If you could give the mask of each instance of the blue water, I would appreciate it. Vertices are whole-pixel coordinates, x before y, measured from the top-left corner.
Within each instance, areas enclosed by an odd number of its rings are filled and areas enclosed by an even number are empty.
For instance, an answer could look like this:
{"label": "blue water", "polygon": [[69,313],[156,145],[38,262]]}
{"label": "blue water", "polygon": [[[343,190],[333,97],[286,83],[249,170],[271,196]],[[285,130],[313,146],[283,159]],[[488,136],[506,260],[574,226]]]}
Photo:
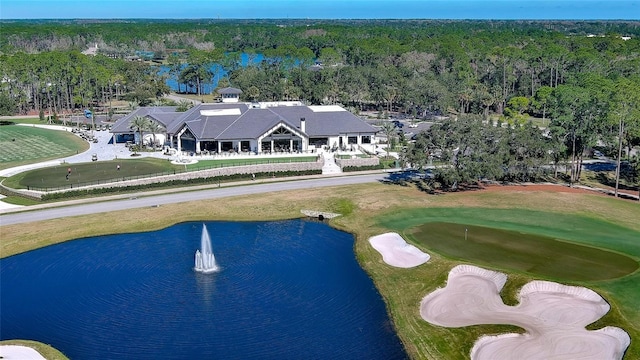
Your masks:
{"label": "blue water", "polygon": [[[158,67],[158,75],[166,75],[166,80],[165,82],[173,92],[192,93],[197,93],[197,87],[188,87],[183,83],[178,85],[177,77],[169,72],[170,68],[167,66],[163,65]],[[220,80],[228,75],[228,71],[219,64],[212,64],[209,70],[210,70],[213,75],[212,79],[209,82],[202,85],[202,94],[211,94],[217,87]],[[255,54],[241,53],[238,66],[242,67],[246,67],[250,65],[257,65],[264,60],[264,54]],[[186,68],[187,64],[185,64],[180,68],[182,69]]]}
{"label": "blue water", "polygon": [[211,275],[193,272],[195,250],[200,246],[202,223],[183,223],[159,231],[97,237],[67,242],[0,260],[0,339],[32,339],[53,345],[74,360],[87,359],[403,359],[407,356],[388,319],[382,299],[354,257],[352,235],[331,228],[325,224],[300,220],[274,222],[206,222],[216,259],[222,270]]}

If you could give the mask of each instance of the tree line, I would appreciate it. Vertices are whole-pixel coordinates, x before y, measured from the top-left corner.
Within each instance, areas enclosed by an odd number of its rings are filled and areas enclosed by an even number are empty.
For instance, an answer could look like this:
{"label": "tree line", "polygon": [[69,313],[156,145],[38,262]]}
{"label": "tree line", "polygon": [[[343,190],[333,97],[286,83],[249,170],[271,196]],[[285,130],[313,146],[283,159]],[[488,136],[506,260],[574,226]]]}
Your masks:
{"label": "tree line", "polygon": [[[449,190],[475,184],[482,180],[527,182],[558,178],[559,169],[565,174],[568,182],[572,184],[580,181],[583,162],[594,148],[602,149],[607,155],[616,160],[615,191],[617,196],[621,177],[631,184],[640,183],[640,155],[630,156],[632,149],[640,145],[640,80],[636,77],[630,79],[622,77],[610,79],[592,74],[583,74],[575,83],[562,85],[544,90],[544,104],[551,119],[543,131],[530,121],[518,117],[519,111],[514,110],[511,115],[500,117],[495,121],[478,114],[466,114],[438,123],[416,136],[415,142],[408,144],[402,154],[403,161],[410,166],[424,170],[428,165],[439,164],[433,171],[433,177],[427,182],[429,191],[435,188]],[[517,109],[527,105],[527,98],[514,97],[507,104]]]}
{"label": "tree line", "polygon": [[104,56],[86,56],[77,51],[49,51],[41,53],[28,54],[21,52],[11,55],[0,55],[0,69],[2,76],[2,82],[0,96],[0,115],[10,115],[24,113],[34,110],[47,110],[51,115],[99,106],[108,107],[112,100],[132,100],[149,101],[169,92],[169,88],[155,70],[147,65],[139,62],[129,62]]}
{"label": "tree line", "polygon": [[[609,22],[437,21],[333,21],[302,23],[298,21],[217,22],[203,21],[26,22],[4,22],[0,43],[3,78],[21,83],[10,88],[23,87],[34,109],[41,104],[41,83],[45,85],[78,82],[78,89],[66,89],[63,107],[82,104],[85,97],[98,102],[111,93],[140,91],[140,101],[167,90],[142,83],[159,83],[152,65],[135,65],[120,59],[113,48],[133,54],[134,50],[151,51],[158,60],[170,67],[171,73],[185,88],[200,93],[203,84],[213,83],[215,74],[211,69],[217,64],[229,73],[222,81],[245,90],[245,99],[256,98],[267,100],[294,99],[314,103],[340,103],[355,110],[376,108],[422,116],[430,112],[489,113],[503,114],[512,97],[527,97],[531,103],[526,112],[542,115],[546,109],[536,98],[540,89],[576,82],[579,75],[589,73],[608,78],[638,76],[640,67],[640,28],[637,22]],[[105,58],[83,59],[76,52],[96,43]],[[262,62],[244,67],[239,65],[239,53],[264,56]],[[128,81],[127,90],[119,86]],[[599,31],[590,38],[590,30]],[[627,41],[622,35],[632,34]]]}
{"label": "tree line", "polygon": [[[0,69],[3,81],[0,96],[0,112],[9,113],[47,109],[54,112],[77,109],[120,99],[150,104],[169,91],[162,76],[158,74],[157,64],[164,64],[185,90],[201,94],[204,83],[243,89],[242,100],[300,100],[310,104],[341,104],[356,113],[365,110],[404,114],[414,118],[428,118],[434,115],[449,115],[462,119],[467,115],[495,119],[514,128],[524,128],[530,117],[550,119],[545,141],[553,143],[554,149],[547,149],[544,156],[568,156],[572,161],[571,181],[579,179],[580,164],[585,153],[599,141],[627,151],[638,144],[638,102],[636,94],[640,93],[640,22],[438,21],[222,21],[189,21],[3,22],[3,36],[0,40]],[[127,61],[123,56],[136,50],[152,52],[155,62]],[[502,163],[500,169],[510,177],[527,178],[532,174],[512,174],[520,167]],[[83,46],[98,44],[99,56],[83,56],[79,51]],[[226,75],[218,79],[216,67],[224,68]],[[240,64],[241,54],[250,58],[247,65]]]}

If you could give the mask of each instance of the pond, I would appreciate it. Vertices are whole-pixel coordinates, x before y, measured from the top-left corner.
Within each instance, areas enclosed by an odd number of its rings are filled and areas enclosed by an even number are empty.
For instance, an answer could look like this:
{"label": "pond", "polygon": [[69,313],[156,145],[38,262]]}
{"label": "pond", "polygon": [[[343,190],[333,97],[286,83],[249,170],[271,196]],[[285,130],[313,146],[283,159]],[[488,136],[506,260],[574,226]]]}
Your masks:
{"label": "pond", "polygon": [[[188,86],[184,84],[180,84],[176,75],[171,73],[169,66],[163,65],[158,67],[158,75],[166,75],[166,85],[174,92],[180,92],[197,93],[197,88],[194,86]],[[228,71],[220,64],[212,64],[209,69],[212,75],[211,81],[205,81],[201,88],[202,94],[210,94],[217,88],[219,80],[228,75]],[[242,67],[246,67],[250,65],[258,65],[264,58],[264,54],[255,54],[241,53],[240,56],[238,66]],[[183,64],[180,70],[184,70],[189,64]]]}
{"label": "pond", "polygon": [[220,272],[205,274],[194,272],[194,253],[199,248],[203,222],[183,223],[157,231],[96,237],[72,241],[32,251],[0,260],[1,281],[0,288],[2,339],[30,339],[53,345],[72,359],[157,359],[161,358],[218,359],[321,359],[403,359],[407,356],[387,315],[384,303],[371,280],[359,266],[353,252],[353,236],[318,222],[302,220],[272,222],[205,222]]}

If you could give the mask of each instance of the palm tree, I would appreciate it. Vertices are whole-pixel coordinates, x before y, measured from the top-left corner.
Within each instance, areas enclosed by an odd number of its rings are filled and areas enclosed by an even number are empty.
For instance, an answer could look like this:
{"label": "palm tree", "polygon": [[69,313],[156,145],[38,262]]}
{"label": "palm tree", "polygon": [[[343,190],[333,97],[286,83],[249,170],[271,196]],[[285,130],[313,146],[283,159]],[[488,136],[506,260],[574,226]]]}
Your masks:
{"label": "palm tree", "polygon": [[382,130],[386,136],[387,138],[387,148],[386,146],[387,157],[389,157],[389,154],[392,143],[392,139],[396,132],[394,124],[390,122],[384,122],[382,125]]}
{"label": "palm tree", "polygon": [[147,129],[147,131],[151,132],[153,136],[153,149],[155,152],[156,140],[156,134],[165,131],[165,129],[162,125],[155,121],[149,121],[149,125]]}
{"label": "palm tree", "polygon": [[190,109],[192,105],[193,104],[189,101],[185,100],[179,100],[181,101],[177,104],[176,111],[177,112],[184,112]]}
{"label": "palm tree", "polygon": [[140,142],[135,145],[141,146],[142,143],[143,133],[149,129],[151,121],[147,118],[142,116],[136,116],[131,120],[129,128],[135,131],[133,132],[138,132],[139,134],[139,141]]}

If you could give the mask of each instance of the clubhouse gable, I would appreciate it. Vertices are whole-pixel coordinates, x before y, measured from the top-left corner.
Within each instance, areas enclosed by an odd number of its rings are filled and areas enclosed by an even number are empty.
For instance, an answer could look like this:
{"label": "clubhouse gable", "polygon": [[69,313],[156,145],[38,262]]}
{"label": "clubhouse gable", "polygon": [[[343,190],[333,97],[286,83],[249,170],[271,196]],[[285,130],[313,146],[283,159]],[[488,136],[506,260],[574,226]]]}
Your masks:
{"label": "clubhouse gable", "polygon": [[[330,150],[363,148],[373,150],[377,129],[341,107],[336,105],[314,106],[307,106],[298,101],[245,103],[233,102],[207,103],[197,105],[185,112],[177,112],[175,107],[147,107],[139,108],[116,122],[111,131],[116,142],[138,142],[138,134],[131,127],[131,121],[138,116],[144,117],[159,125],[155,136],[164,135],[164,145],[182,151],[198,154],[220,154],[230,152],[245,152],[257,154],[287,152],[311,152],[319,149]],[[144,141],[150,141],[152,133],[146,130],[143,135]]]}

